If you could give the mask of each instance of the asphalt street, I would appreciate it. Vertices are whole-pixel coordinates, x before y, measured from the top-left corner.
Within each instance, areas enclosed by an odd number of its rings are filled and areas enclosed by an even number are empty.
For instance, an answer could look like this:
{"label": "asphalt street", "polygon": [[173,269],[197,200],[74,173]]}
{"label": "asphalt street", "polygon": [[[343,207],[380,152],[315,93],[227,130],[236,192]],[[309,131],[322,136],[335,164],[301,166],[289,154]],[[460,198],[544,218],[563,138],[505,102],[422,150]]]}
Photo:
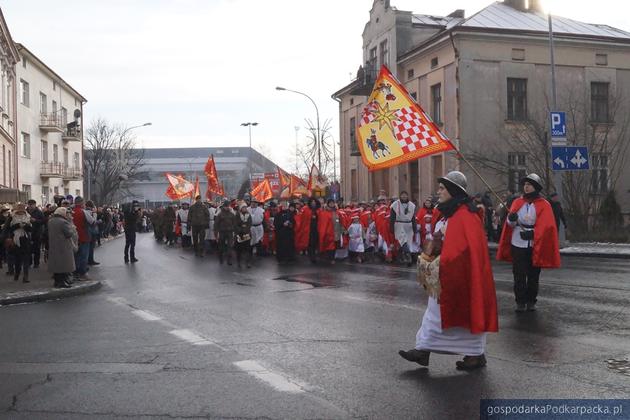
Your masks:
{"label": "asphalt street", "polygon": [[481,398],[627,398],[630,393],[630,376],[610,368],[607,359],[627,359],[630,353],[630,260],[563,257],[564,269],[543,271],[538,312],[515,314],[510,265],[494,264],[500,315],[500,333],[489,335],[487,349],[488,367],[471,373],[455,371],[457,356],[433,355],[428,369],[399,358],[398,350],[412,348],[427,299],[415,281],[415,270],[377,264],[320,266],[307,263],[279,267],[272,258],[261,259],[250,270],[219,264],[215,257],[195,258],[192,253],[156,243],[150,233],[138,236],[137,265],[124,265],[122,256],[123,240],[112,241],[97,250],[98,271],[108,283],[95,294],[52,302],[0,307],[0,418],[20,419],[139,418],[283,418],[477,419]]}

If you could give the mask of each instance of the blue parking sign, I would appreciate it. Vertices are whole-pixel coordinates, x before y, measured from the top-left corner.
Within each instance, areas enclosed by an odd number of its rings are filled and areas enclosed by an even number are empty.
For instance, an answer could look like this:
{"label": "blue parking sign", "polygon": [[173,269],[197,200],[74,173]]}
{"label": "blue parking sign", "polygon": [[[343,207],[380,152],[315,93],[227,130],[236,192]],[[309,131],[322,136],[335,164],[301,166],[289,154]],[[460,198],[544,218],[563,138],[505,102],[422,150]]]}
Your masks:
{"label": "blue parking sign", "polygon": [[566,121],[566,117],[565,112],[550,112],[551,126],[551,137],[555,139],[561,139],[559,138],[565,139],[567,136]]}

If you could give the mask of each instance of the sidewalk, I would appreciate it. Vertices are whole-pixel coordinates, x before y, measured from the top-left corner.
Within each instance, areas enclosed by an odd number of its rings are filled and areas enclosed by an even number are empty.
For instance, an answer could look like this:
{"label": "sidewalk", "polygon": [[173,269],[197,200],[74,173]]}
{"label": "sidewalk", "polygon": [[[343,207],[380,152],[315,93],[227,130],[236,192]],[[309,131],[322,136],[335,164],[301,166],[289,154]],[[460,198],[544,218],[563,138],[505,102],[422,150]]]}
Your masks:
{"label": "sidewalk", "polygon": [[[98,290],[102,285],[102,279],[99,275],[98,270],[98,266],[92,268],[89,275],[92,279],[88,281],[75,282],[71,288],[65,289],[58,289],[53,287],[53,283],[52,274],[47,271],[47,264],[42,262],[37,270],[30,266],[29,275],[30,283],[22,283],[22,274],[17,282],[13,280],[13,275],[6,275],[7,266],[5,264],[0,271],[0,306],[22,303],[39,302],[53,300],[85,294]],[[118,237],[100,241],[104,244],[109,241],[123,236],[119,235]],[[98,247],[96,252],[98,256]]]}
{"label": "sidewalk", "polygon": [[[560,250],[560,254],[563,256],[585,257],[598,258],[607,258],[630,259],[630,244],[597,243],[573,243],[567,242]],[[498,244],[492,242],[488,244],[491,251],[496,251]]]}

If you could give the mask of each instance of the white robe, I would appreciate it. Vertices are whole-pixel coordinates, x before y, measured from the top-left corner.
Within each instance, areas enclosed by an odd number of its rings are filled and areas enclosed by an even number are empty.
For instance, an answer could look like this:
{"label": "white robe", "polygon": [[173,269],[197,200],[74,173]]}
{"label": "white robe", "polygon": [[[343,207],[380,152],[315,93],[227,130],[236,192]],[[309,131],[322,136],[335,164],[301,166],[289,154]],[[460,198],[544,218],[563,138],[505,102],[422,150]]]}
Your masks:
{"label": "white robe", "polygon": [[[487,333],[473,334],[466,328],[456,327],[443,330],[441,324],[441,317],[440,306],[438,302],[435,298],[429,297],[428,304],[423,317],[421,326],[416,335],[416,349],[459,354],[470,356],[478,356],[485,353],[486,337]],[[447,222],[443,219],[436,224],[435,231],[441,230],[446,238]]]}
{"label": "white robe", "polygon": [[263,222],[264,220],[264,211],[261,207],[251,208],[250,206],[249,210],[251,217],[252,222],[251,231],[251,245],[254,246],[262,241],[264,234]]}
{"label": "white robe", "polygon": [[413,230],[413,225],[412,221],[415,216],[415,204],[409,201],[409,202],[403,204],[398,200],[391,204],[391,208],[396,214],[396,220],[394,226],[394,232],[395,238],[402,248],[406,243],[410,247],[413,240],[414,233]]}
{"label": "white robe", "polygon": [[363,226],[359,223],[352,223],[348,229],[349,239],[349,252],[364,253]]}
{"label": "white robe", "polygon": [[189,210],[181,209],[179,209],[176,213],[176,214],[180,221],[181,225],[181,235],[184,236],[191,236],[191,233],[188,228],[188,214]]}
{"label": "white robe", "polygon": [[209,211],[209,227],[206,231],[206,235],[205,236],[206,240],[210,240],[211,241],[216,240],[216,237],[214,231],[214,219],[216,214],[216,210],[213,206],[208,209]]}

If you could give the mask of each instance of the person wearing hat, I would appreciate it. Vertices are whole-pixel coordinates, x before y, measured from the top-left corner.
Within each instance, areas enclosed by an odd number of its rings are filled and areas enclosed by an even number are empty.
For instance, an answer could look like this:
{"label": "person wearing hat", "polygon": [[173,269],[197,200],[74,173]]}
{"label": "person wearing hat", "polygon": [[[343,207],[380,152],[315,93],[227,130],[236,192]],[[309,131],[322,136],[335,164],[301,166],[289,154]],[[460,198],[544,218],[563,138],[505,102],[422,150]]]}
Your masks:
{"label": "person wearing hat", "polygon": [[222,264],[227,253],[227,264],[232,266],[232,252],[234,244],[235,219],[235,215],[232,211],[229,200],[225,200],[222,204],[219,213],[215,216],[214,223],[214,229],[218,244],[218,254],[220,263]]}
{"label": "person wearing hat", "polygon": [[238,213],[234,216],[235,220],[235,243],[234,245],[236,253],[238,268],[241,268],[242,255],[245,255],[247,269],[251,267],[251,260],[252,256],[251,245],[251,236],[252,218],[249,212],[249,209],[246,203],[241,203],[239,207]]}
{"label": "person wearing hat", "polygon": [[54,288],[67,288],[71,287],[70,278],[70,274],[75,271],[73,236],[77,233],[72,223],[67,217],[67,209],[63,207],[58,207],[50,217],[48,223],[48,234],[49,248],[48,271],[53,274],[54,284]]}
{"label": "person wearing hat", "polygon": [[142,212],[138,200],[133,200],[130,207],[124,213],[124,221],[123,219],[125,235],[124,260],[125,264],[130,262],[135,263],[139,261],[135,255],[135,249],[137,228]]}
{"label": "person wearing hat", "polygon": [[252,252],[255,248],[257,255],[260,254],[260,250],[262,242],[264,235],[264,210],[260,206],[260,202],[256,200],[252,200],[248,205],[249,206],[248,210],[251,217],[251,240]]}
{"label": "person wearing hat", "polygon": [[392,203],[390,207],[390,231],[398,244],[399,256],[400,260],[410,266],[412,265],[411,250],[411,246],[416,228],[416,207],[414,203],[410,201],[407,191],[402,191],[399,198]]}
{"label": "person wearing hat", "polygon": [[363,263],[363,255],[365,250],[364,237],[364,230],[361,224],[359,215],[356,214],[351,217],[351,223],[348,229],[349,242],[348,247],[349,252],[351,257],[355,257],[358,263]]}
{"label": "person wearing hat", "polygon": [[520,180],[524,194],[513,202],[503,229],[497,252],[497,259],[513,263],[514,290],[517,312],[535,311],[537,299],[540,273],[542,268],[560,268],[560,260],[558,233],[553,211],[548,201],[540,195],[543,187],[541,178],[536,174],[532,173]]}
{"label": "person wearing hat", "polygon": [[189,221],[189,214],[190,204],[186,202],[181,204],[181,208],[176,211],[176,228],[177,236],[181,237],[182,248],[190,248],[192,242],[192,238],[190,226]]}
{"label": "person wearing hat", "polygon": [[416,216],[417,230],[419,234],[418,237],[420,244],[421,250],[428,241],[432,240],[432,235],[435,225],[439,219],[439,211],[434,208],[433,198],[429,196],[424,200],[422,208],[418,211]]}
{"label": "person wearing hat", "polygon": [[283,264],[295,261],[295,221],[296,207],[294,202],[289,202],[274,218],[274,228],[276,235],[276,255],[278,263]]}
{"label": "person wearing hat", "polygon": [[90,212],[85,212],[85,202],[83,198],[77,195],[74,200],[75,205],[72,213],[73,217],[73,221],[78,233],[78,249],[75,255],[75,270],[74,277],[81,280],[89,280],[88,271],[89,247],[90,249],[91,235],[89,229],[96,221],[92,217]]}
{"label": "person wearing hat", "polygon": [[9,260],[9,256],[4,244],[8,236],[8,222],[11,218],[10,213],[11,208],[7,205],[1,205],[0,208],[0,269],[2,269],[4,262],[7,262],[8,268],[7,275],[13,275],[14,273],[12,260]]}
{"label": "person wearing hat", "polygon": [[174,246],[176,242],[175,229],[175,225],[177,217],[174,203],[170,203],[164,211],[162,218],[162,234],[164,235],[166,242],[169,246]]}
{"label": "person wearing hat", "polygon": [[265,234],[262,241],[262,246],[264,250],[265,255],[273,255],[276,250],[276,237],[275,226],[274,222],[277,215],[279,211],[276,201],[270,201],[269,205],[264,214],[264,221]]}
{"label": "person wearing hat", "polygon": [[549,197],[551,206],[553,211],[557,229],[559,232],[560,226],[561,221],[566,231],[567,225],[566,220],[562,206],[561,201],[560,203],[558,192],[553,192]]}
{"label": "person wearing hat", "polygon": [[21,273],[23,272],[23,283],[29,283],[29,267],[31,263],[31,254],[32,250],[31,237],[32,229],[31,216],[27,213],[25,204],[19,203],[14,206],[9,224],[9,236],[10,240],[9,251],[13,258],[14,262],[14,280],[18,281]]}
{"label": "person wearing hat", "polygon": [[331,264],[335,264],[335,252],[342,239],[342,226],[336,203],[333,199],[328,199],[326,203],[326,207],[319,213],[318,222],[319,250],[320,254],[327,257]]}
{"label": "person wearing hat", "polygon": [[204,257],[204,249],[206,230],[209,226],[209,222],[210,216],[208,208],[202,201],[202,197],[199,195],[195,197],[195,203],[190,208],[188,214],[188,222],[191,229],[193,245],[196,257]]}
{"label": "person wearing hat", "polygon": [[[484,228],[476,207],[466,192],[467,180],[462,172],[454,171],[438,179],[439,209],[442,217],[436,224],[433,236],[435,241],[440,241],[442,247],[436,246],[436,252],[422,255],[418,260],[419,276],[429,295],[427,308],[417,335],[415,348],[408,351],[400,351],[399,355],[409,361],[428,367],[431,352],[464,355],[464,360],[455,362],[457,370],[472,370],[486,366],[485,349],[487,332],[498,332],[497,304],[495,287]],[[430,261],[432,270],[428,271],[422,261]]]}
{"label": "person wearing hat", "polygon": [[320,203],[314,196],[308,199],[307,204],[302,210],[296,218],[296,241],[296,251],[299,253],[306,251],[312,264],[316,264],[319,246],[318,225],[318,219],[321,207]]}

